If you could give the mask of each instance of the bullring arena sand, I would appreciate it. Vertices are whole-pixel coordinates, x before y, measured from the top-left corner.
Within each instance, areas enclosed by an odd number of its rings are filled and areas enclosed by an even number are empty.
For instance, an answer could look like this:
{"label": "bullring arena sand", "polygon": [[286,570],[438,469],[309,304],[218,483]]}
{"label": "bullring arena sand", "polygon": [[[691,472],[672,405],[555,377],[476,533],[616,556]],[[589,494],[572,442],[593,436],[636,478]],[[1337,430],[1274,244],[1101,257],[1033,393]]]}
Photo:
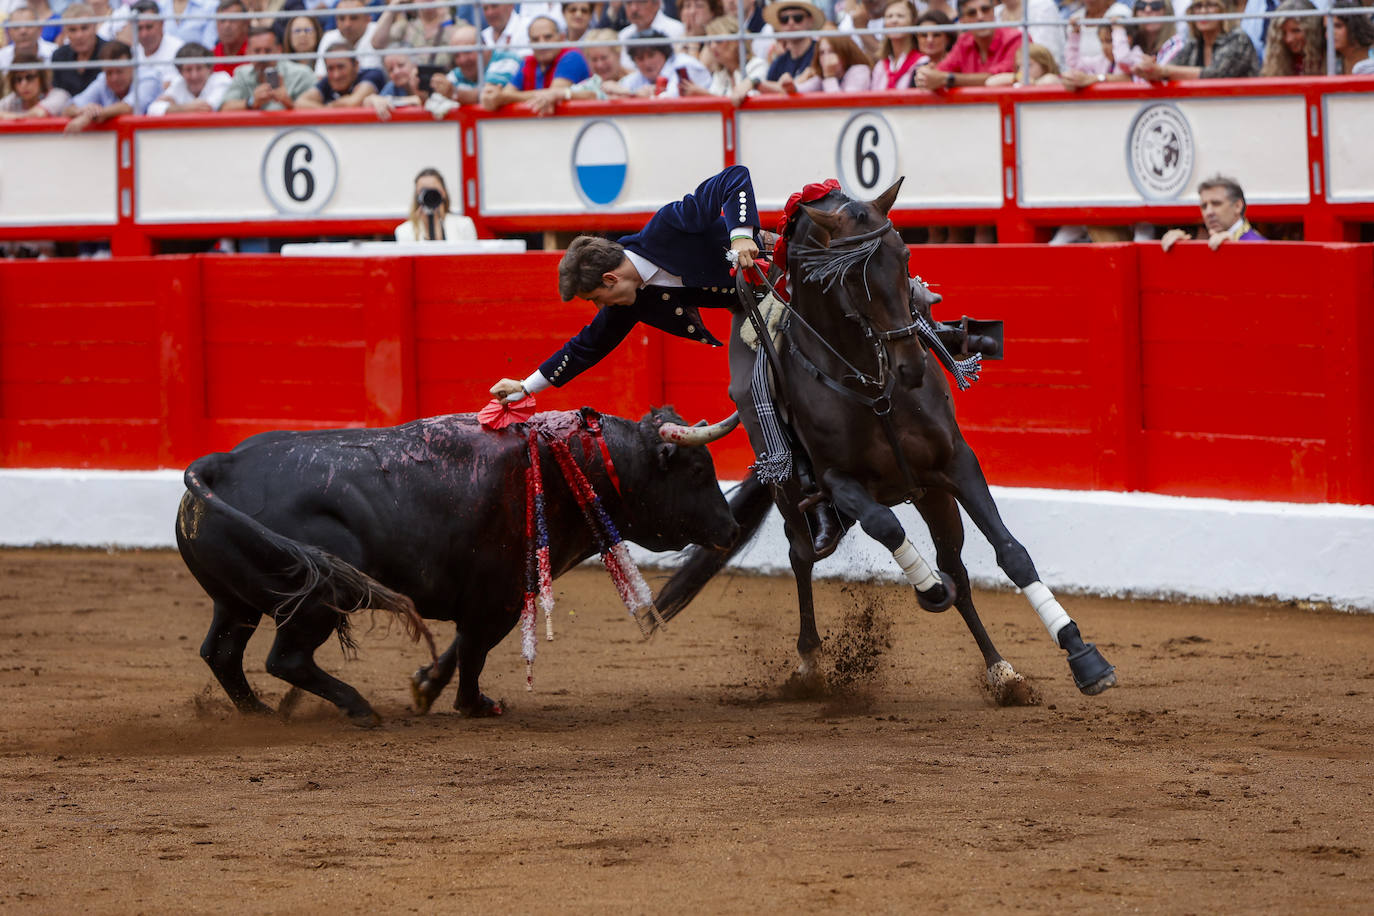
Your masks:
{"label": "bullring arena sand", "polygon": [[[1369,912],[1374,905],[1373,616],[1282,606],[1227,606],[1074,598],[1065,604],[1120,671],[1121,687],[1097,698],[1082,697],[1025,601],[1011,592],[978,593],[984,619],[1002,651],[1039,689],[1041,706],[995,709],[980,686],[981,660],[957,613],[925,615],[904,588],[824,583],[817,590],[833,690],[800,698],[787,688],[796,621],[791,581],[736,575],[718,579],[666,632],[645,644],[601,571],[583,568],[558,581],[557,642],[541,644],[534,693],[526,693],[517,639],[510,636],[489,658],[483,686],[509,706],[503,718],[471,721],[451,711],[452,687],[426,717],[409,711],[408,677],[425,655],[397,633],[359,626],[360,657],[346,663],[332,640],[317,657],[368,696],[386,720],[379,730],[357,730],[311,697],[289,722],[238,717],[196,653],[209,621],[208,603],[173,552],[0,551],[0,908],[8,912],[927,912]],[[249,678],[270,703],[285,686],[263,673],[270,623],[249,646]]]}

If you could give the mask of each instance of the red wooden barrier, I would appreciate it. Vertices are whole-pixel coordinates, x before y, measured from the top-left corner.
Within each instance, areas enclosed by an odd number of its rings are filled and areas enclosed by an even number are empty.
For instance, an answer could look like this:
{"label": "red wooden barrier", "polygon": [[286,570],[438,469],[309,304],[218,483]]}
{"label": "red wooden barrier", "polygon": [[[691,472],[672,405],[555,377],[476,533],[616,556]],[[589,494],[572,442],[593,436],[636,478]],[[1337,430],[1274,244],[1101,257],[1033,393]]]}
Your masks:
{"label": "red wooden barrier", "polygon": [[[1218,253],[1191,242],[1166,254],[1153,245],[917,247],[912,264],[946,297],[936,316],[1001,318],[1006,322],[1007,360],[988,364],[982,383],[955,397],[962,425],[994,483],[1079,489],[1140,490],[1198,496],[1374,504],[1374,245],[1230,244]],[[0,466],[177,467],[264,429],[394,424],[417,416],[476,409],[497,377],[523,377],[592,316],[591,306],[556,299],[556,254],[441,258],[289,259],[266,256],[198,256],[0,264]],[[728,414],[725,352],[642,329],[605,362],[566,388],[540,394],[542,408],[595,407],[637,417],[651,404],[673,403],[689,421]],[[744,435],[735,433],[715,449],[721,473],[738,476],[751,458]],[[719,338],[729,331],[724,312],[706,315]]]}

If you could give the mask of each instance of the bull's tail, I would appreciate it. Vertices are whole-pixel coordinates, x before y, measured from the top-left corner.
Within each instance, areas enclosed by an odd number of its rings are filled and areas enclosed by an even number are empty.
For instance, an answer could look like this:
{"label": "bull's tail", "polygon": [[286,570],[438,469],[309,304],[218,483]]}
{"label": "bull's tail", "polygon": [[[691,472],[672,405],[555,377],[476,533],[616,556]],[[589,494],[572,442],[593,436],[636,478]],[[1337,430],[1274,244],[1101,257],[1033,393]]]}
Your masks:
{"label": "bull's tail", "polygon": [[686,560],[666,582],[655,598],[655,604],[664,620],[668,620],[687,607],[713,577],[748,544],[761,527],[773,505],[771,489],[751,471],[731,495],[729,503],[732,514],[740,527],[739,534],[727,550],[718,550],[693,545],[687,552]]}
{"label": "bull's tail", "polygon": [[434,636],[418,613],[411,598],[385,586],[352,565],[326,551],[277,533],[217,496],[210,487],[217,461],[216,455],[195,461],[184,473],[186,489],[176,522],[182,539],[193,551],[201,529],[214,524],[229,541],[230,549],[257,575],[251,583],[239,574],[232,583],[233,589],[250,605],[269,611],[280,627],[306,604],[317,604],[339,613],[339,641],[347,653],[357,648],[349,632],[350,616],[364,610],[381,611],[396,619],[413,643],[425,639],[433,661],[438,661]]}

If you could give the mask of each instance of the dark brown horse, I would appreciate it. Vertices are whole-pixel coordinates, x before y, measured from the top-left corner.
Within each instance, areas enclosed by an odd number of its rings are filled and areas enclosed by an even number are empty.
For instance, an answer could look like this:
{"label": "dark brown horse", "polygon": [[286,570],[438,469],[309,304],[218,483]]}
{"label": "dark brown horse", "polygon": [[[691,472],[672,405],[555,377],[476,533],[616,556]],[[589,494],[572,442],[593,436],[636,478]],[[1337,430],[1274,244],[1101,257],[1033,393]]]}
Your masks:
{"label": "dark brown horse", "polygon": [[[988,682],[1001,704],[1023,702],[1030,694],[1021,678],[995,648],[975,610],[961,553],[964,537],[959,505],[995,548],[997,562],[1028,600],[1068,660],[1077,687],[1086,694],[1097,694],[1116,684],[1115,670],[1089,642],[1040,578],[1026,549],[1006,530],[975,455],[961,435],[945,375],[916,332],[933,299],[922,283],[909,281],[909,251],[888,218],[901,181],[870,203],[855,201],[835,190],[799,211],[788,227],[788,270],[793,282],[790,312],[777,346],[776,399],[789,428],[812,463],[817,483],[848,527],[855,523],[890,550],[926,611],[957,607],[983,654]],[[680,611],[759,528],[775,500],[783,515],[799,598],[801,674],[811,673],[821,644],[815,623],[811,576],[817,558],[793,487],[763,484],[752,471],[730,501],[742,534],[729,553],[695,550],[659,593],[656,603],[666,619]],[[890,507],[910,500],[929,527],[939,567],[933,570],[912,545]],[[732,393],[757,454],[764,445],[756,413],[741,402],[740,377],[754,358],[734,334],[731,343]],[[680,431],[694,441],[706,440],[724,425]],[[745,319],[736,315],[736,332]]]}

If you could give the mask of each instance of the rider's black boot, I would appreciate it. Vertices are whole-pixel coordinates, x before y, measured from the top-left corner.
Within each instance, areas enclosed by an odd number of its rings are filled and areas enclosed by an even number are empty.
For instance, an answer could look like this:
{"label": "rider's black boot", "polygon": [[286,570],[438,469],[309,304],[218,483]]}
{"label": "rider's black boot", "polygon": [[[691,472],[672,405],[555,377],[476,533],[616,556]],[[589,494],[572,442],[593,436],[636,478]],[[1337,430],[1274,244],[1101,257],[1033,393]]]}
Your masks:
{"label": "rider's black boot", "polygon": [[813,544],[813,551],[817,560],[826,558],[834,552],[845,530],[835,506],[818,490],[797,503],[806,518]]}

